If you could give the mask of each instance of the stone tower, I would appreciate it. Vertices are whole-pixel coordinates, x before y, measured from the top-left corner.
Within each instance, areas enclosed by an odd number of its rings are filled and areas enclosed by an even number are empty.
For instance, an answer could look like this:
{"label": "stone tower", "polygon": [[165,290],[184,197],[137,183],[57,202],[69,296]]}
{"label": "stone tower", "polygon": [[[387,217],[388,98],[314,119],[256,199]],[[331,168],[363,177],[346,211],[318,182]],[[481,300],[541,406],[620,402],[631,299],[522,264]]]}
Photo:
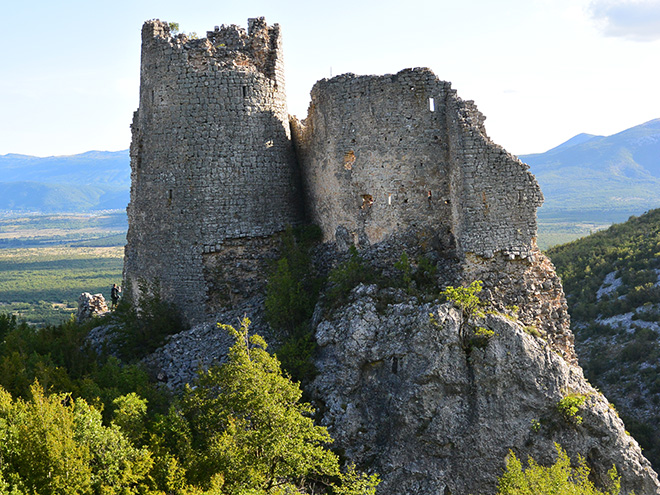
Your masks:
{"label": "stone tower", "polygon": [[190,39],[185,34],[173,35],[167,23],[156,20],[146,22],[142,29],[140,104],[132,123],[131,165],[132,173],[131,201],[128,208],[129,228],[123,279],[135,290],[140,280],[158,284],[165,298],[177,302],[187,320],[194,322],[202,319],[216,297],[231,297],[233,273],[244,284],[248,278],[240,270],[255,271],[254,260],[263,257],[274,245],[273,235],[298,222],[301,216],[297,171],[290,135],[285,94],[280,29],[277,24],[269,27],[263,18],[248,20],[248,32],[236,25],[217,27],[202,39]]}

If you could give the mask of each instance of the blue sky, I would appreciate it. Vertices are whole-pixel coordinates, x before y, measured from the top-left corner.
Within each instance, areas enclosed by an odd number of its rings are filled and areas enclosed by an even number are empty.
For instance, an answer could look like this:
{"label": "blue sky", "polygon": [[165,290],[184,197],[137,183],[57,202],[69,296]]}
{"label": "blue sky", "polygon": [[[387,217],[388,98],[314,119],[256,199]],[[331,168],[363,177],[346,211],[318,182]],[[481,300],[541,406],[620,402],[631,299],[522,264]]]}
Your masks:
{"label": "blue sky", "polygon": [[451,82],[461,98],[474,101],[487,118],[486,129],[493,140],[515,154],[545,151],[581,132],[609,135],[660,116],[660,0],[418,0],[250,1],[115,0],[111,2],[38,0],[30,2],[2,2],[0,17],[4,20],[3,46],[0,52],[0,154],[17,153],[41,156],[73,154],[91,150],[125,150],[130,144],[130,121],[138,103],[141,24],[151,18],[180,23],[181,30],[203,35],[217,24],[247,24],[247,17],[265,16],[269,24],[279,23],[283,30],[289,112],[304,118],[311,88],[318,79],[342,73],[379,74],[395,72],[408,67],[430,67],[439,78]]}

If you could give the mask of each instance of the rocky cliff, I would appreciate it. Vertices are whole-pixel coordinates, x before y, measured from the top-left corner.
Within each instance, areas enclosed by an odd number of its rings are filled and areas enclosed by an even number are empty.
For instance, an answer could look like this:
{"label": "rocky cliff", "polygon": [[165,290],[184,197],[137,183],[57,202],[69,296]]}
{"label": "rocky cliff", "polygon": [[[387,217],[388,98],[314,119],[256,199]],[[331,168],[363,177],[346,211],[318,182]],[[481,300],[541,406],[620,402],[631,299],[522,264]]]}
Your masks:
{"label": "rocky cliff", "polygon": [[[374,285],[360,286],[353,290],[350,303],[327,319],[321,317],[315,329],[320,348],[317,363],[320,372],[313,384],[313,391],[325,407],[321,417],[348,458],[365,468],[379,472],[383,479],[379,494],[448,494],[495,493],[497,479],[505,469],[505,458],[510,450],[523,460],[530,456],[546,466],[554,461],[554,441],[565,447],[571,457],[585,456],[596,480],[602,487],[613,464],[622,476],[622,493],[660,494],[660,484],[650,465],[608,401],[584,379],[581,368],[569,364],[541,338],[527,334],[521,324],[499,315],[488,315],[482,324],[494,333],[483,347],[466,352],[459,334],[461,315],[451,304],[421,303],[413,298],[382,308],[383,290]],[[579,412],[582,421],[560,414],[558,402],[570,395],[585,398]]]}
{"label": "rocky cliff", "polygon": [[[330,304],[328,287],[322,295],[314,313],[312,328],[319,346],[315,360],[318,374],[306,390],[316,404],[319,421],[328,426],[338,449],[364,470],[378,472],[383,479],[379,494],[487,494],[496,492],[497,478],[502,474],[509,450],[525,461],[529,455],[545,466],[554,462],[556,441],[576,460],[578,455],[586,457],[595,481],[603,488],[608,482],[607,471],[614,465],[622,476],[622,493],[649,495],[660,493],[657,476],[608,400],[585,380],[581,368],[567,360],[540,333],[514,316],[492,309],[478,323],[491,335],[468,345],[461,333],[462,313],[450,303],[419,292],[416,296],[390,282],[395,270],[388,273],[377,261],[387,259],[386,245],[379,246],[362,260],[382,273],[379,284],[360,284],[352,290],[343,304]],[[191,379],[196,369],[223,360],[230,341],[210,323],[175,336],[147,361],[175,389]],[[277,341],[263,318],[263,298],[256,298],[216,315],[218,321],[235,324],[243,314],[256,316],[252,330]],[[327,245],[316,251],[317,266],[337,264],[343,257]],[[574,416],[563,414],[558,404],[567,397],[576,397],[583,402]],[[441,277],[451,276],[452,262],[440,259]]]}

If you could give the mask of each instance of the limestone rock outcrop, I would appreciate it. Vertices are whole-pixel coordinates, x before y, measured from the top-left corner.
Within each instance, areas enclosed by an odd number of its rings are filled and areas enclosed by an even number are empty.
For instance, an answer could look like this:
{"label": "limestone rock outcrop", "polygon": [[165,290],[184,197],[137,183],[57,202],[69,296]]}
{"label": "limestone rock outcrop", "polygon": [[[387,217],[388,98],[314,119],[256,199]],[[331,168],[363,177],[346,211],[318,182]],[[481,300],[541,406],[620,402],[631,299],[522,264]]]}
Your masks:
{"label": "limestone rock outcrop", "polygon": [[76,320],[81,323],[94,317],[103,315],[108,313],[109,309],[106,303],[104,296],[100,293],[92,295],[92,294],[85,292],[78,297],[78,307],[76,316]]}
{"label": "limestone rock outcrop", "polygon": [[[546,466],[554,461],[554,441],[560,444],[573,457],[584,455],[598,484],[606,486],[608,471],[614,464],[622,477],[622,492],[650,495],[660,493],[657,476],[611,405],[584,379],[581,368],[569,364],[543,340],[526,333],[519,323],[498,315],[488,315],[483,324],[494,333],[483,349],[475,347],[467,353],[459,336],[460,313],[449,304],[430,303],[422,304],[413,299],[384,307],[378,302],[384,295],[376,285],[360,285],[352,291],[352,302],[326,319],[320,317],[315,331],[319,347],[317,363],[319,373],[311,388],[322,407],[322,422],[329,427],[339,449],[360,466],[380,473],[383,480],[378,492],[383,495],[495,493],[497,479],[505,468],[505,458],[511,449],[523,461],[530,455]],[[558,402],[571,393],[586,398],[579,412],[582,422],[565,418],[557,409]]]}

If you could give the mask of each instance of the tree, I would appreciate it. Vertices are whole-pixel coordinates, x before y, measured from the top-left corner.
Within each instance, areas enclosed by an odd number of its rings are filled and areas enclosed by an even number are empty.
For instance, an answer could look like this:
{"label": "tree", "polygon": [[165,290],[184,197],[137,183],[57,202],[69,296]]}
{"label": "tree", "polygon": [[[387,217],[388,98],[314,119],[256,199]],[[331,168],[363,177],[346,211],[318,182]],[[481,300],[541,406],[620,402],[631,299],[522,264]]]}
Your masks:
{"label": "tree", "polygon": [[[473,320],[477,318],[484,318],[484,313],[482,310],[484,304],[477,295],[483,289],[483,281],[477,280],[471,283],[468,287],[458,287],[448,286],[440,293],[461,310],[461,321],[459,330],[463,348],[468,352],[472,347],[472,343],[469,338],[468,331]],[[476,327],[477,340],[487,339],[493,332],[481,327]]]}
{"label": "tree", "polygon": [[147,450],[135,448],[115,424],[108,427],[103,425],[100,411],[89,405],[82,399],[73,400],[69,394],[54,394],[47,396],[36,381],[31,388],[32,398],[28,402],[21,399],[13,400],[10,394],[0,387],[0,493],[18,494],[23,493],[37,493],[41,495],[80,494],[126,495],[137,493],[138,487],[144,480],[152,466],[151,456]]}
{"label": "tree", "polygon": [[[265,341],[258,335],[248,336],[249,320],[244,318],[239,331],[228,325],[218,325],[236,339],[226,363],[199,375],[194,388],[187,387],[184,397],[184,411],[190,419],[197,447],[203,451],[199,465],[190,470],[205,478],[197,480],[208,487],[222,484],[222,492],[230,494],[246,493],[255,494],[278,493],[320,483],[330,487],[330,478],[341,479],[339,493],[373,494],[378,481],[377,477],[351,472],[341,477],[338,457],[326,447],[332,440],[325,427],[315,425],[311,417],[314,409],[308,404],[300,401],[302,393],[299,385],[283,375],[278,359],[268,353]],[[363,487],[360,491],[350,491],[350,486]]]}

